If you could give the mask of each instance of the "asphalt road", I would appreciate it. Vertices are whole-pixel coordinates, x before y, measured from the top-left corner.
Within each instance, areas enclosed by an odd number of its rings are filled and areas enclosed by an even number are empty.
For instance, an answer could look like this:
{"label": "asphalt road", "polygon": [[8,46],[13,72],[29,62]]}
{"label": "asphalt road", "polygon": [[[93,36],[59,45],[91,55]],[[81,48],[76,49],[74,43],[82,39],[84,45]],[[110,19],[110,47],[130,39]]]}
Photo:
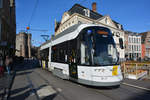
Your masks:
{"label": "asphalt road", "polygon": [[83,85],[73,82],[67,80],[63,80],[57,77],[52,75],[52,73],[45,70],[43,70],[40,68],[35,67],[35,62],[31,61],[30,62],[26,62],[23,64],[16,67],[17,72],[16,75],[11,91],[10,100],[150,100],[150,91],[148,91],[141,89],[122,84],[119,88],[109,87],[92,87]]}

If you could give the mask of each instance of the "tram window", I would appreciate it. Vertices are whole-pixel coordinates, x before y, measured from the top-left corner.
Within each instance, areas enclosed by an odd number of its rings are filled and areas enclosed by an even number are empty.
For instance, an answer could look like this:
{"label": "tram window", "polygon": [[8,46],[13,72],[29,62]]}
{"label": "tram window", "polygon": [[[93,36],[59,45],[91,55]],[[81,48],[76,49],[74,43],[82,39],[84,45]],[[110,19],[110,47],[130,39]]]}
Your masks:
{"label": "tram window", "polygon": [[56,60],[56,51],[57,53],[56,48],[54,45],[52,48],[51,61],[55,62]]}
{"label": "tram window", "polygon": [[42,60],[48,60],[49,52],[49,48],[45,49],[40,51],[40,55]]}
{"label": "tram window", "polygon": [[86,65],[91,65],[91,60],[93,60],[89,58],[93,58],[91,56],[91,52],[89,51],[91,51],[93,46],[92,43],[92,39],[91,35],[92,31],[91,30],[89,34],[89,31],[85,30],[86,31],[82,31],[84,32],[80,34],[82,34],[81,37],[81,45],[80,49],[81,55],[81,60],[80,58],[81,62],[80,60],[81,64]]}
{"label": "tram window", "polygon": [[53,62],[66,63],[70,61],[71,58],[76,64],[77,59],[76,61],[77,57],[77,39],[73,39],[75,40],[69,40],[71,41],[64,42],[60,44],[58,44],[54,46],[52,46],[51,61]]}
{"label": "tram window", "polygon": [[68,61],[64,60],[68,58],[66,58],[67,52],[67,47],[68,49],[67,44],[67,42],[63,42],[65,43],[58,44],[52,47],[52,52],[51,56],[52,54],[51,61],[55,62],[64,63]]}
{"label": "tram window", "polygon": [[64,50],[63,49],[65,48],[61,48],[59,51],[59,59],[58,57],[59,61],[59,62],[64,63],[65,61],[65,57]]}

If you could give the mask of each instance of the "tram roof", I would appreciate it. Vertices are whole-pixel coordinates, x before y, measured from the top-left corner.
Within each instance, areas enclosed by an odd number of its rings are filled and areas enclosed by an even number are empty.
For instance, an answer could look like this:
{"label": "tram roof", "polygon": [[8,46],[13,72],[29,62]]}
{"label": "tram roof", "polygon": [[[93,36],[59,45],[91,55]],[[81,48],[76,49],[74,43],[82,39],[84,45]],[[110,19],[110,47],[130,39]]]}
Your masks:
{"label": "tram roof", "polygon": [[52,38],[52,40],[55,40],[61,37],[74,31],[82,24],[76,24],[72,26],[60,33],[59,34]]}
{"label": "tram roof", "polygon": [[55,40],[61,37],[74,31],[82,24],[80,23],[78,24],[76,24],[70,27],[62,32],[55,36],[50,40],[47,41],[40,46],[42,46],[47,44],[51,42],[51,40]]}

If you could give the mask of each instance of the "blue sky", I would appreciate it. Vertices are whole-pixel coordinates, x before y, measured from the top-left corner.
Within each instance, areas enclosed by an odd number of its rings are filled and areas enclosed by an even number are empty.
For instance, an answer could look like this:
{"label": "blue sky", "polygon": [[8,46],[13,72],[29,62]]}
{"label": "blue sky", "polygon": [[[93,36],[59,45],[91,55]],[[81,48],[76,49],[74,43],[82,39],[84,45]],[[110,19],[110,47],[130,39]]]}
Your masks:
{"label": "blue sky", "polygon": [[[65,11],[67,11],[76,3],[80,4],[90,9],[91,9],[91,6],[92,2],[96,2],[97,4],[97,12],[103,15],[108,15],[114,20],[122,24],[125,30],[129,30],[135,32],[144,32],[149,30],[150,32],[150,8],[149,3],[150,5],[150,0],[39,0],[36,11],[34,12],[33,17],[31,21],[30,28],[34,30],[48,30],[46,31],[31,31],[31,30],[28,32],[32,33],[32,40],[34,40],[33,45],[38,46],[40,45],[40,43],[44,42],[44,39],[40,36],[45,34],[50,36],[50,35],[54,34],[54,20],[60,21],[62,16]],[[17,29],[17,33],[21,31],[25,30],[29,23],[35,4],[36,4],[36,0],[16,0],[16,17]]]}

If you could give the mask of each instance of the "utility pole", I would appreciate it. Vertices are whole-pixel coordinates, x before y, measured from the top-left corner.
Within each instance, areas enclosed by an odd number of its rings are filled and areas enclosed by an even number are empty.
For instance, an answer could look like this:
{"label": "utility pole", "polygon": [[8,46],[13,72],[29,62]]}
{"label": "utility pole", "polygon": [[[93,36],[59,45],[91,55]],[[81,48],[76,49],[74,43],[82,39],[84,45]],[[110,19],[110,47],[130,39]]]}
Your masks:
{"label": "utility pole", "polygon": [[31,27],[27,27],[27,38],[28,50],[28,57],[31,58],[31,34],[28,33],[28,31],[30,28]]}

